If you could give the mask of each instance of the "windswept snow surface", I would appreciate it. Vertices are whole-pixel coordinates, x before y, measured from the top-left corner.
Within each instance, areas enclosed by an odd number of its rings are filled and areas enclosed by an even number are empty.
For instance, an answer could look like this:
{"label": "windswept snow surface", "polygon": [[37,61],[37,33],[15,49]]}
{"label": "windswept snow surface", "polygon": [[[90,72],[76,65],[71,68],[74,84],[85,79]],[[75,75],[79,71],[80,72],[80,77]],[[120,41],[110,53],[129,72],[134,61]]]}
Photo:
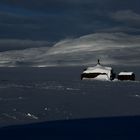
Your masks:
{"label": "windswept snow surface", "polygon": [[133,69],[136,75],[136,81],[126,81],[122,82],[116,80],[111,82],[109,81],[98,81],[84,80],[80,80],[80,75],[84,68],[82,67],[53,67],[45,68],[15,67],[10,68],[0,68],[0,127],[9,125],[30,123],[34,122],[38,122],[56,120],[63,120],[81,118],[94,118],[101,117],[124,116],[131,116],[140,115],[140,108],[139,110],[140,102],[140,82],[139,67],[123,67],[119,68],[115,67],[116,72],[118,72],[122,69],[126,69],[130,71]]}
{"label": "windswept snow surface", "polygon": [[[140,64],[140,36],[138,35],[132,35],[121,33],[95,33],[93,34],[85,35],[78,38],[65,39],[54,44],[54,45],[50,46],[48,42],[42,41],[37,42],[33,41],[27,41],[22,40],[18,41],[19,46],[18,50],[16,45],[15,49],[7,51],[0,52],[0,66],[16,67],[19,66],[39,67],[54,66],[61,66],[82,65],[88,65],[95,64],[98,58],[99,59],[103,60],[103,64],[113,64],[118,65],[116,64],[122,65],[120,64],[127,65],[131,65],[135,66]],[[25,45],[24,47],[24,42],[26,42]],[[22,49],[25,47],[27,49]]]}

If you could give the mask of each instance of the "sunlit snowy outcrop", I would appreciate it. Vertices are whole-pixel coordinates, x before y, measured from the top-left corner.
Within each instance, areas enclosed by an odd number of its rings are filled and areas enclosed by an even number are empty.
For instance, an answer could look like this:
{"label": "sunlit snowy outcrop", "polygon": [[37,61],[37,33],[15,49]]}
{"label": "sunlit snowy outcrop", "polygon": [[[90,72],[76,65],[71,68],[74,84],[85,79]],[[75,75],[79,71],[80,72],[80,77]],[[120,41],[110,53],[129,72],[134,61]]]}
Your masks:
{"label": "sunlit snowy outcrop", "polygon": [[107,81],[114,80],[115,77],[111,76],[113,75],[112,68],[110,67],[103,66],[98,63],[97,65],[93,67],[88,67],[86,70],[85,69],[81,75],[81,80],[85,79],[89,79],[98,80]]}

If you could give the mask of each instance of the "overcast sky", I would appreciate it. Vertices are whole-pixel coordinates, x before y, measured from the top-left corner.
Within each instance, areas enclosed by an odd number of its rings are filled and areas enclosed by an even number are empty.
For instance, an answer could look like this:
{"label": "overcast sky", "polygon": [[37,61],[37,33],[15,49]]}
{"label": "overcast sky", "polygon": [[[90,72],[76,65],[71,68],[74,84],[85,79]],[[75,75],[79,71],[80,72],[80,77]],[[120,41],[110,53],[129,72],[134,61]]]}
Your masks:
{"label": "overcast sky", "polygon": [[112,30],[125,32],[138,33],[140,32],[139,30],[135,30],[140,28],[140,17],[139,0],[0,0],[0,37],[9,39],[13,38],[38,40],[57,41],[65,38],[81,36],[87,34],[96,32],[109,31],[111,32]]}
{"label": "overcast sky", "polygon": [[[29,48],[42,47],[50,47],[62,40],[69,39],[73,39],[90,34],[94,34],[98,33],[102,34],[107,33],[111,33],[109,34],[116,33],[125,34],[125,37],[132,35],[134,39],[135,37],[139,37],[140,31],[140,10],[139,6],[140,4],[139,0],[0,0],[0,50],[1,52],[13,50],[21,50]],[[108,38],[112,40],[112,37]],[[123,40],[127,40],[126,38]]]}

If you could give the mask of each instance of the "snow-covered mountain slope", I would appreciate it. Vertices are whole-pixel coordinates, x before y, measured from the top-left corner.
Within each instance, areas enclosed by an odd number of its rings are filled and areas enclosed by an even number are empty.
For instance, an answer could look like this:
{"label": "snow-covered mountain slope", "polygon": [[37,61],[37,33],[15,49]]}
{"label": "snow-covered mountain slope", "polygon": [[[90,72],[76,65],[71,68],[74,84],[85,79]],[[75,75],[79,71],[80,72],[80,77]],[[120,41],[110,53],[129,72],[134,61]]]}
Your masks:
{"label": "snow-covered mountain slope", "polygon": [[19,50],[13,50],[2,52],[0,52],[0,66],[34,66],[38,67],[45,66],[52,66],[79,65],[83,65],[94,64],[97,60],[99,57],[103,63],[106,64],[118,64],[135,65],[139,65],[140,63],[140,36],[138,35],[131,35],[120,33],[96,33],[94,34],[86,35],[78,38],[66,39],[61,41],[57,43],[51,47],[45,46],[47,47],[42,47],[30,48]]}

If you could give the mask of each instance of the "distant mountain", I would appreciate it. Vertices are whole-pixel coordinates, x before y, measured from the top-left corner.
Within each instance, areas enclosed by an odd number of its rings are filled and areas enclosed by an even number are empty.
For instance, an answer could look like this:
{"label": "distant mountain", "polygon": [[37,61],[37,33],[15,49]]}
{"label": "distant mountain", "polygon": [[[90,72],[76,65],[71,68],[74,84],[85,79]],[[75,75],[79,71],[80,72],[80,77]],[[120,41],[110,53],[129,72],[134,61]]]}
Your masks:
{"label": "distant mountain", "polygon": [[140,36],[138,35],[132,35],[121,33],[93,33],[95,34],[91,34],[79,37],[80,38],[75,38],[67,39],[60,41],[51,47],[46,46],[42,47],[36,47],[32,46],[32,48],[28,48],[20,50],[13,50],[2,52],[0,52],[0,66],[33,66],[37,67],[54,66],[59,66],[80,65],[85,65],[94,64],[99,57],[103,63],[106,64],[112,64],[139,65],[140,63],[140,54],[139,56],[140,48]]}

